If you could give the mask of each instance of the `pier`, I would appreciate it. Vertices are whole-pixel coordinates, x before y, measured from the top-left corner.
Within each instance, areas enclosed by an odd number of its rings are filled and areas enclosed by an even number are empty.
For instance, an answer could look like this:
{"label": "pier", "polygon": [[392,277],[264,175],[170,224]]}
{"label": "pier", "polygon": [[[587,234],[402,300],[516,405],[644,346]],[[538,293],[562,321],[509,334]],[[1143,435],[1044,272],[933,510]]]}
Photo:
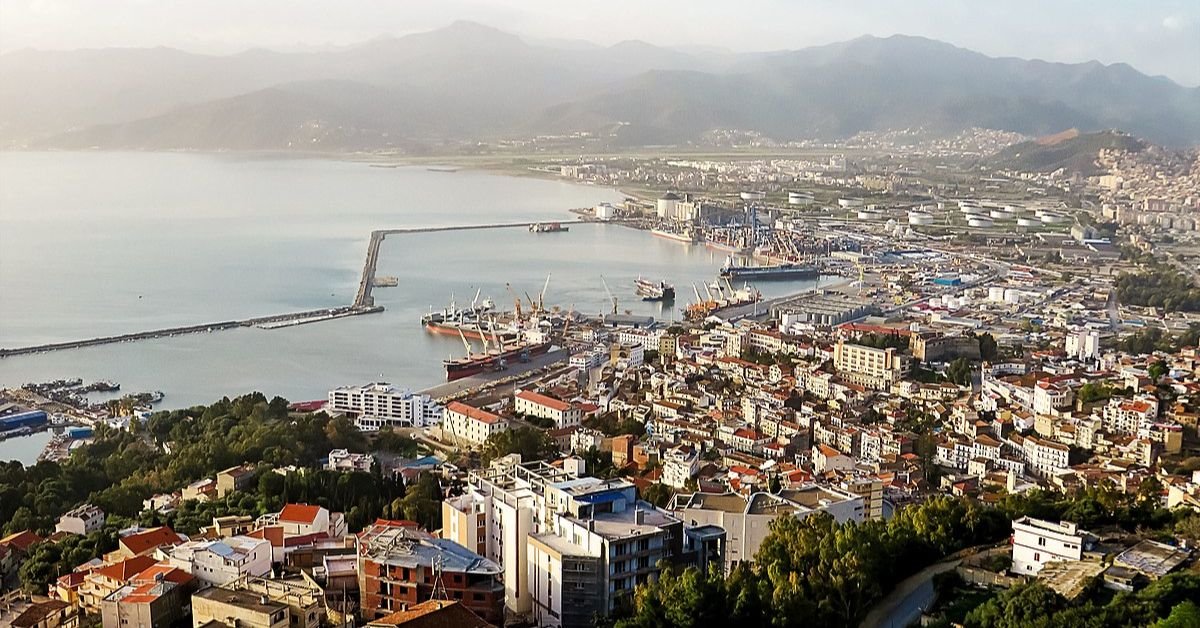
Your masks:
{"label": "pier", "polygon": [[380,246],[387,235],[395,235],[438,232],[528,227],[535,222],[514,222],[471,225],[379,229],[371,232],[358,290],[351,305],[322,309],[159,329],[70,341],[51,343],[14,348],[0,348],[0,358],[90,347],[111,344],[226,330],[242,327],[256,327],[266,330],[270,330],[354,316],[381,312],[385,308],[375,305],[372,292],[374,287]]}

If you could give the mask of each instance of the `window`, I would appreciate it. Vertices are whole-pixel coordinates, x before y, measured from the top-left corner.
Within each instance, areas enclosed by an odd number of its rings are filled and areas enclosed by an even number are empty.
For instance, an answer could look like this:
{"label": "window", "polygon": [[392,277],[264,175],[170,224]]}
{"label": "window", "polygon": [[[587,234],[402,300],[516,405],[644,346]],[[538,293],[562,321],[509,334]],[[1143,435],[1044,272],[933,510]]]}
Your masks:
{"label": "window", "polygon": [[1038,540],[1038,545],[1041,546],[1045,546],[1046,544],[1046,539],[1043,537],[1039,537]]}

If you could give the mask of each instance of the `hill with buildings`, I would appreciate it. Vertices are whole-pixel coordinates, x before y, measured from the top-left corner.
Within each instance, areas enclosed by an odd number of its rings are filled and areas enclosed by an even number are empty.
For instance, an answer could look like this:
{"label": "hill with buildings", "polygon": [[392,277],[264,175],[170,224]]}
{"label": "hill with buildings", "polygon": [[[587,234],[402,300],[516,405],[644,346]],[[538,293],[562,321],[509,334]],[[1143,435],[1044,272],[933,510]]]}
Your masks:
{"label": "hill with buildings", "polygon": [[1076,128],[1009,146],[990,158],[990,164],[996,167],[1029,172],[1052,172],[1060,169],[1090,175],[1101,171],[1096,162],[1097,156],[1102,149],[1120,149],[1132,151],[1142,151],[1147,145],[1144,141],[1119,131],[1109,130],[1091,133],[1080,133]]}

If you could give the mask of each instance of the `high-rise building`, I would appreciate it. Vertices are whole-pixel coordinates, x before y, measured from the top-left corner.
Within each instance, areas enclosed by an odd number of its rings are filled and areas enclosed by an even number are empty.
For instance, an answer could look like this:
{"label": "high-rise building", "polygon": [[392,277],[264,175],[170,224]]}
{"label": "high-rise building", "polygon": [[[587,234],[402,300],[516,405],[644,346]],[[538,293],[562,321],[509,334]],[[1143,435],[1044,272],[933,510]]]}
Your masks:
{"label": "high-rise building", "polygon": [[361,386],[347,386],[331,390],[328,395],[327,410],[354,417],[356,426],[362,431],[376,431],[386,426],[407,427],[423,427],[437,424],[442,420],[443,408],[428,396],[400,390],[387,383],[380,382]]}

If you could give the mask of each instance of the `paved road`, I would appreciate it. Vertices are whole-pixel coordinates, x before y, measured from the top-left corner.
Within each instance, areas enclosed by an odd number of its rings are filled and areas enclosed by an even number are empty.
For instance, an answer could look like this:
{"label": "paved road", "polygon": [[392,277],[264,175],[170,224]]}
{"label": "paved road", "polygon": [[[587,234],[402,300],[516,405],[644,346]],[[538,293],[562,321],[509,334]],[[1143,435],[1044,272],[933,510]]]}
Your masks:
{"label": "paved road", "polygon": [[933,578],[937,575],[955,569],[961,562],[961,558],[935,564],[902,581],[893,591],[876,605],[861,623],[859,628],[904,628],[918,621],[925,609],[929,608],[935,600],[936,594],[933,584]]}

